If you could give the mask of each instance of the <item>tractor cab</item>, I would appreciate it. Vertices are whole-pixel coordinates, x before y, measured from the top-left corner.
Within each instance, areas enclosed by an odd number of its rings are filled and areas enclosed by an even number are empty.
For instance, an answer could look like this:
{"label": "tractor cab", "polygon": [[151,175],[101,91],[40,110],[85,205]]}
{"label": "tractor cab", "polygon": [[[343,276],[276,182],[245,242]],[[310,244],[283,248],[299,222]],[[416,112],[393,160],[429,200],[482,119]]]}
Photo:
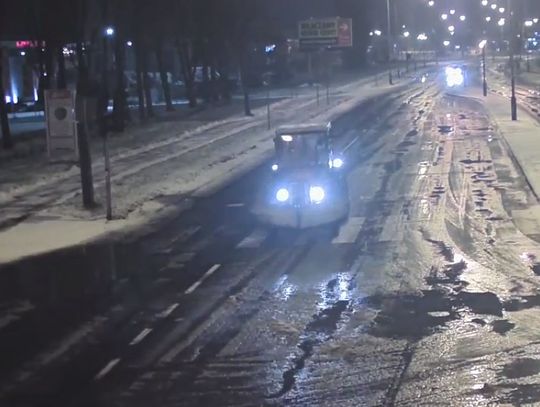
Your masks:
{"label": "tractor cab", "polygon": [[278,172],[305,169],[324,169],[339,168],[343,164],[342,160],[333,156],[331,141],[331,123],[326,124],[309,124],[289,126],[283,126],[278,128],[274,139],[275,149],[275,161],[272,167],[273,171]]}

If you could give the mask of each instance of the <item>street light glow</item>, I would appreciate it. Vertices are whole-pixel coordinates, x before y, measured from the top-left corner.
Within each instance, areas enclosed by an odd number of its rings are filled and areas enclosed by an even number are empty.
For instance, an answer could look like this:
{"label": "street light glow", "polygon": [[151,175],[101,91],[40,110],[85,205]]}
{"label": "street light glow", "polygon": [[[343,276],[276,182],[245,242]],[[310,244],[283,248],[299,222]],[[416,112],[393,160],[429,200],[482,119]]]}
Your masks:
{"label": "street light glow", "polygon": [[454,32],[455,31],[455,27],[452,25],[451,24],[448,28],[448,29],[450,32]]}
{"label": "street light glow", "polygon": [[110,36],[114,35],[114,28],[110,27],[107,27],[105,30],[105,34],[108,36]]}
{"label": "street light glow", "polygon": [[457,12],[456,11],[455,9],[451,9],[450,12],[451,15],[453,15]]}
{"label": "street light glow", "polygon": [[374,30],[374,34],[377,36],[381,36],[382,34],[383,33],[379,30]]}
{"label": "street light glow", "polygon": [[130,47],[134,44],[133,43],[132,41],[127,41],[127,46]]}
{"label": "street light glow", "polygon": [[534,24],[536,24],[540,21],[539,20],[538,18],[533,18],[533,20],[532,20]]}
{"label": "street light glow", "polygon": [[486,47],[487,42],[488,41],[484,39],[484,40],[481,41],[478,46],[480,49],[484,49],[485,45]]}
{"label": "street light glow", "polygon": [[486,22],[490,22],[491,21],[491,17],[489,16],[488,16],[485,18]]}
{"label": "street light glow", "polygon": [[466,20],[466,16],[464,15],[462,15],[459,17],[460,21],[465,21]]}
{"label": "street light glow", "polygon": [[488,4],[488,0],[482,0],[481,4],[483,5],[481,6],[487,6]]}
{"label": "street light glow", "polygon": [[430,7],[434,6],[435,2],[432,0],[430,0],[428,3],[428,4]]}
{"label": "street light glow", "polygon": [[505,12],[505,8],[504,7],[500,7],[499,10],[499,11],[501,14]]}
{"label": "street light glow", "polygon": [[450,45],[450,41],[446,40],[443,42],[443,44],[446,48],[447,47]]}
{"label": "street light glow", "polygon": [[505,25],[505,20],[506,19],[503,18],[499,19],[499,20],[497,24],[502,27],[503,26]]}
{"label": "street light glow", "polygon": [[405,31],[403,34],[404,37],[407,38],[411,35],[410,34],[408,31]]}
{"label": "street light glow", "polygon": [[441,14],[441,19],[443,20],[447,20],[448,16],[446,13],[442,13],[444,14]]}
{"label": "street light glow", "polygon": [[527,21],[526,20],[524,24],[526,27],[530,27],[534,24],[532,20],[528,20]]}
{"label": "street light glow", "polygon": [[491,6],[490,6],[492,10],[496,10],[497,8],[497,4],[491,4]]}

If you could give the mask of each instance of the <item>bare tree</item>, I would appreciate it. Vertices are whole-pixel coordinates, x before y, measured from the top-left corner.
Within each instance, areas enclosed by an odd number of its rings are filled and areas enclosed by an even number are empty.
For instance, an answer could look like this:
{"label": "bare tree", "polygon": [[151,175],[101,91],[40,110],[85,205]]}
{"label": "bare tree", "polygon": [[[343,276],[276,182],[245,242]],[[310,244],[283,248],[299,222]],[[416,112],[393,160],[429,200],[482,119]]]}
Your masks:
{"label": "bare tree", "polygon": [[158,34],[156,41],[156,46],[155,51],[158,68],[160,76],[161,86],[162,84],[163,93],[167,111],[172,111],[174,110],[172,102],[171,94],[167,72],[165,68],[163,56],[163,39],[162,35]]}
{"label": "bare tree", "polygon": [[2,133],[2,147],[5,149],[11,149],[13,146],[13,141],[11,135],[8,117],[8,115],[5,97],[5,91],[2,78],[3,78],[3,55],[1,47],[0,50],[0,118]]}

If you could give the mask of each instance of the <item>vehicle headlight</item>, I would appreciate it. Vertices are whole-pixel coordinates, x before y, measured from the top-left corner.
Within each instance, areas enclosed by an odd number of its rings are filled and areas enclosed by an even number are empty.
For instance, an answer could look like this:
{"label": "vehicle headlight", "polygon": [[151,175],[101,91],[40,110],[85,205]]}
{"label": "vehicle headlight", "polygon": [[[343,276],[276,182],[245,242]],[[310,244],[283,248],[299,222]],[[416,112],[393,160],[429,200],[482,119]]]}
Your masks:
{"label": "vehicle headlight", "polygon": [[325,197],[325,193],[324,189],[320,186],[312,186],[309,191],[309,195],[311,202],[318,204],[322,202],[323,201]]}
{"label": "vehicle headlight", "polygon": [[285,202],[289,199],[290,195],[288,190],[285,188],[281,188],[277,190],[276,195],[276,200],[279,202]]}
{"label": "vehicle headlight", "polygon": [[336,158],[332,160],[332,167],[338,169],[342,167],[344,163],[344,161],[340,158]]}

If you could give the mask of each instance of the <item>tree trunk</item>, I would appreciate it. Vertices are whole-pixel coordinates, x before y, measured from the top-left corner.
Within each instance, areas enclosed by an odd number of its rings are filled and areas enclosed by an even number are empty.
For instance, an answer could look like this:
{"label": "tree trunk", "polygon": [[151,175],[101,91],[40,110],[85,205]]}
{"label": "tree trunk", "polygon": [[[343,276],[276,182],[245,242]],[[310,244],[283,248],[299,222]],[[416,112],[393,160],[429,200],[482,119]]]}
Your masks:
{"label": "tree trunk", "polygon": [[244,97],[244,111],[246,116],[253,116],[250,105],[250,99],[249,90],[246,81],[246,76],[245,63],[242,56],[240,56],[240,61],[239,70],[241,79],[242,89]]}
{"label": "tree trunk", "polygon": [[66,77],[65,58],[63,52],[63,47],[60,45],[56,47],[56,55],[58,68],[57,71],[57,77],[56,84],[58,89],[65,89],[67,86],[66,81]]}
{"label": "tree trunk", "polygon": [[87,63],[86,63],[83,50],[82,41],[78,39],[76,47],[78,66],[77,93],[76,92],[78,117],[77,118],[77,136],[82,192],[83,206],[88,209],[95,206],[92,167],[92,162],[87,130],[88,126],[87,109],[87,102],[91,92],[90,89]]}
{"label": "tree trunk", "polygon": [[11,149],[13,146],[13,141],[11,135],[5,98],[5,90],[3,84],[3,63],[2,51],[0,48],[0,118],[2,134],[2,147],[5,149]]}
{"label": "tree trunk", "polygon": [[190,109],[197,106],[197,98],[194,89],[194,69],[191,65],[191,60],[189,52],[189,48],[187,44],[183,43],[177,42],[177,49],[180,61],[182,72],[182,78],[184,79],[184,83],[186,91],[186,97],[188,100]]}
{"label": "tree trunk", "polygon": [[138,104],[139,120],[144,121],[146,116],[144,102],[143,84],[142,77],[142,48],[141,41],[140,39],[135,42],[134,46],[135,50],[136,74],[136,83],[138,100]]}
{"label": "tree trunk", "polygon": [[149,117],[154,117],[153,105],[152,101],[151,88],[151,82],[150,77],[148,73],[148,54],[146,46],[143,45],[142,50],[142,60],[143,82],[144,93],[146,105],[146,112]]}
{"label": "tree trunk", "polygon": [[211,93],[211,98],[213,102],[217,102],[219,100],[219,96],[218,85],[216,69],[215,62],[211,65],[210,69],[210,73]]}
{"label": "tree trunk", "polygon": [[210,89],[209,72],[209,68],[205,57],[203,61],[202,72],[202,93],[203,99],[205,103],[209,103],[210,101]]}
{"label": "tree trunk", "polygon": [[123,132],[125,128],[126,111],[127,105],[126,101],[125,80],[124,76],[125,64],[125,55],[124,38],[120,29],[117,29],[117,36],[115,40],[115,46],[114,50],[115,54],[115,62],[116,86],[113,98],[113,113],[114,129],[117,131]]}
{"label": "tree trunk", "polygon": [[163,55],[163,42],[162,38],[158,38],[156,44],[156,56],[160,77],[161,82],[167,111],[174,111],[171,95],[170,87],[167,73],[164,66]]}

